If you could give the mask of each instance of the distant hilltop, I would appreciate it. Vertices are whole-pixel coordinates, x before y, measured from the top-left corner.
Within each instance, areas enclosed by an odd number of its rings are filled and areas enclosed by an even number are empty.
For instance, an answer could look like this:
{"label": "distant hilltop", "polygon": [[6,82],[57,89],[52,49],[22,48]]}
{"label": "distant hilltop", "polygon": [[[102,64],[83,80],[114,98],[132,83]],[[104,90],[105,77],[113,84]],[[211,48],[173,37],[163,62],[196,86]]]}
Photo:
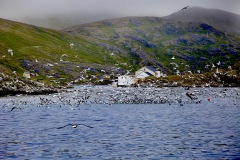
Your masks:
{"label": "distant hilltop", "polygon": [[225,32],[233,33],[237,33],[240,34],[240,15],[225,11],[217,9],[209,9],[198,7],[192,7],[186,6],[188,7],[185,7],[179,11],[172,14],[168,16],[163,17],[163,18],[173,20],[184,22],[195,22],[204,23],[212,26],[216,28]]}

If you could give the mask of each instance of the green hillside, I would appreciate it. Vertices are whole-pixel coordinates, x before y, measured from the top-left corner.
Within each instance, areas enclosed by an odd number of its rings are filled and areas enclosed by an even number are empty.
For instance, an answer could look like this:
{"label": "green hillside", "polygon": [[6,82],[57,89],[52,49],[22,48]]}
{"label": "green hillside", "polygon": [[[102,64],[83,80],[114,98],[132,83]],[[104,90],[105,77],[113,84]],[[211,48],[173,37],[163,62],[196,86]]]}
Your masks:
{"label": "green hillside", "polygon": [[239,37],[225,33],[214,28],[213,27],[203,23],[181,22],[153,17],[128,17],[119,19],[107,20],[69,28],[65,29],[63,32],[78,36],[84,36],[88,39],[94,39],[98,45],[110,53],[114,53],[114,56],[121,56],[126,57],[126,62],[131,65],[136,69],[141,66],[150,65],[159,68],[164,72],[171,74],[175,74],[177,70],[182,73],[187,71],[196,72],[199,70],[202,72],[210,71],[212,68],[216,67],[224,69],[234,64],[240,60],[240,48]]}
{"label": "green hillside", "polygon": [[[100,72],[101,69],[109,68],[109,64],[105,63],[109,60],[102,48],[97,45],[92,39],[87,40],[87,39],[80,36],[77,37],[57,31],[24,24],[7,20],[0,19],[0,72],[5,73],[11,76],[14,76],[14,71],[20,77],[22,77],[24,71],[29,71],[38,76],[34,76],[31,78],[39,81],[43,80],[56,81],[54,80],[63,81],[74,80],[78,78],[82,75],[81,73],[84,69],[91,68],[91,72]],[[9,49],[13,50],[13,57],[8,51]],[[117,63],[113,59],[110,64]],[[70,44],[74,44],[71,47]]]}
{"label": "green hillside", "polygon": [[[51,83],[53,82],[57,84],[78,80],[95,82],[103,74],[115,75],[124,74],[129,70],[133,72],[143,66],[147,65],[155,67],[168,74],[185,73],[190,73],[207,72],[217,68],[222,69],[226,69],[240,61],[240,50],[239,37],[224,33],[206,24],[200,23],[184,22],[180,22],[153,17],[130,17],[103,21],[69,28],[62,31],[57,31],[24,24],[7,20],[0,19],[0,72],[8,75],[14,77],[16,72],[18,77],[23,77],[24,71],[29,71],[32,75],[31,79],[40,82]],[[13,55],[7,51],[10,49],[13,51]]]}

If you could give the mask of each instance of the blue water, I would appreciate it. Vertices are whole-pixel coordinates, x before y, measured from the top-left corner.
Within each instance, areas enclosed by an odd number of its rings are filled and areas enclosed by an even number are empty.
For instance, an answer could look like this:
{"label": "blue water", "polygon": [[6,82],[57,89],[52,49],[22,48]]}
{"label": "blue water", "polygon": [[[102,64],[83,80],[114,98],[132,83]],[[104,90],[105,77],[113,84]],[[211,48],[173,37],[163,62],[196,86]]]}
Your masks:
{"label": "blue water", "polygon": [[[74,110],[66,106],[51,105],[47,107],[38,106],[34,102],[37,97],[29,97],[32,103],[27,108],[11,110],[7,107],[2,107],[0,114],[0,159],[83,159],[106,159],[113,160],[128,159],[132,160],[147,159],[223,159],[240,159],[240,104],[225,106],[198,104],[186,104],[182,106],[175,104],[117,104],[111,105],[103,104],[83,105]],[[81,125],[74,129],[71,125],[64,127],[66,124],[85,124],[94,128],[91,128]]]}

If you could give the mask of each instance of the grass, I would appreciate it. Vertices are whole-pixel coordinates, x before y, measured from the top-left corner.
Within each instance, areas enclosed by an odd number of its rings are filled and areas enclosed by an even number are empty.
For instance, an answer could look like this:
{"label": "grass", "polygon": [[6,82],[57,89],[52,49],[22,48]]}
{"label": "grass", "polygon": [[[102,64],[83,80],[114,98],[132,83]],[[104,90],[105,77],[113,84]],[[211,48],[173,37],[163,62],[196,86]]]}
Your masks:
{"label": "grass", "polygon": [[[37,58],[40,67],[46,63],[59,63],[60,57],[64,54],[68,55],[65,59],[74,65],[80,65],[83,63],[88,63],[90,64],[95,63],[104,65],[103,56],[106,53],[99,52],[101,48],[95,44],[95,42],[63,33],[61,32],[23,24],[6,20],[0,19],[0,40],[1,38],[0,47],[0,71],[12,75],[12,71],[16,71],[21,78],[23,72],[28,70],[21,65],[22,60],[27,60],[31,62],[35,62]],[[74,73],[58,72],[64,77],[68,80],[72,77]],[[42,72],[40,76],[40,80],[46,79],[46,72]],[[13,51],[13,57],[7,52],[10,47]],[[74,43],[75,45],[73,49],[70,47],[70,43]],[[109,63],[114,63],[109,57]],[[55,70],[58,71],[60,67],[56,67]]]}
{"label": "grass", "polygon": [[[180,44],[176,43],[178,38],[184,38],[191,41],[193,35],[206,36],[206,30],[201,29],[198,24],[183,23],[156,19],[152,18],[135,18],[133,19],[142,23],[136,24],[127,18],[112,21],[112,25],[108,26],[101,22],[99,22],[82,26],[80,30],[74,30],[71,35],[61,31],[57,31],[33,26],[6,20],[0,19],[0,71],[12,75],[12,71],[17,71],[18,76],[22,76],[23,71],[29,70],[21,65],[22,61],[26,60],[33,65],[37,65],[40,69],[39,81],[51,81],[46,78],[46,74],[58,73],[61,78],[65,78],[64,82],[72,80],[80,75],[80,70],[74,68],[78,66],[87,68],[97,64],[103,69],[109,66],[114,66],[119,63],[121,68],[135,71],[141,67],[141,62],[145,60],[140,58],[133,58],[134,62],[140,62],[134,65],[131,61],[130,51],[133,50],[138,54],[142,54],[137,49],[141,48],[147,55],[149,60],[148,64],[155,65],[159,63],[169,70],[169,73],[174,73],[173,66],[169,63],[173,62],[178,63],[180,72],[186,71],[184,65],[195,65],[195,69],[200,69],[204,71],[204,66],[209,63],[215,63],[219,61],[227,63],[222,68],[232,65],[239,61],[240,54],[239,46],[237,55],[228,55],[224,57],[219,55],[212,57],[208,55],[209,48],[218,48],[220,44],[224,44],[228,45],[232,43],[237,49],[239,37],[231,36],[222,38],[213,34],[209,34],[209,38],[214,39],[216,43],[214,44],[201,45],[193,44]],[[126,38],[125,34],[143,39],[149,43],[157,45],[157,48],[149,48],[138,42],[131,39]],[[97,45],[103,43],[121,50],[122,52],[113,56],[109,55],[112,51]],[[194,56],[197,58],[192,62],[177,58],[174,61],[170,58],[174,55],[177,56],[181,55]],[[49,71],[44,70],[42,66],[48,63],[55,64]],[[167,34],[166,30],[170,26],[176,29],[171,35]],[[199,57],[207,57],[206,61],[199,65],[197,63]],[[60,57],[64,54],[68,55],[64,59],[65,63],[60,63]],[[14,55],[12,58],[8,52],[9,48],[13,49]],[[129,48],[123,47],[123,42],[128,42]],[[194,51],[191,52],[186,49],[198,49],[198,53]],[[70,43],[74,43],[74,48],[70,47]],[[120,65],[127,62],[128,66]],[[56,77],[50,80],[60,80]],[[188,28],[192,32],[187,32]],[[154,39],[154,35],[158,37]],[[36,63],[36,58],[39,62]],[[30,70],[35,69],[30,67]],[[227,52],[223,50],[221,52]],[[58,65],[54,63],[59,63]]]}

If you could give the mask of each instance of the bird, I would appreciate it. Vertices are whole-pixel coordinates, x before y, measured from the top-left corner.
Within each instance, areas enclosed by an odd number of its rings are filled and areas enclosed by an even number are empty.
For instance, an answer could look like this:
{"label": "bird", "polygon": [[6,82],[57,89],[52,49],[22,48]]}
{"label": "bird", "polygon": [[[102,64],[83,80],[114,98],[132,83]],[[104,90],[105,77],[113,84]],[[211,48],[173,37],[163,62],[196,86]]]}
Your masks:
{"label": "bird", "polygon": [[187,6],[181,9],[182,10],[186,9],[191,6]]}
{"label": "bird", "polygon": [[62,62],[65,61],[61,58],[66,57],[67,57],[67,54],[62,54],[60,58],[60,61]]}
{"label": "bird", "polygon": [[13,50],[12,49],[8,49],[8,53],[9,52],[12,57],[13,55]]}
{"label": "bird", "polygon": [[174,55],[171,59],[175,59]]}
{"label": "bird", "polygon": [[1,107],[3,108],[7,107],[7,104],[5,104]]}
{"label": "bird", "polygon": [[192,74],[191,70],[190,72],[189,70],[188,73]]}
{"label": "bird", "polygon": [[11,111],[13,111],[15,109],[22,109],[18,107],[12,107]]}
{"label": "bird", "polygon": [[68,126],[72,126],[72,128],[76,128],[80,125],[90,128],[94,128],[94,127],[83,124],[68,124],[61,127],[59,127],[56,129],[61,129],[67,127]]}
{"label": "bird", "polygon": [[72,49],[74,47],[74,43],[71,43],[70,46]]}
{"label": "bird", "polygon": [[190,92],[187,92],[186,94],[191,100],[194,99],[194,94]]}

